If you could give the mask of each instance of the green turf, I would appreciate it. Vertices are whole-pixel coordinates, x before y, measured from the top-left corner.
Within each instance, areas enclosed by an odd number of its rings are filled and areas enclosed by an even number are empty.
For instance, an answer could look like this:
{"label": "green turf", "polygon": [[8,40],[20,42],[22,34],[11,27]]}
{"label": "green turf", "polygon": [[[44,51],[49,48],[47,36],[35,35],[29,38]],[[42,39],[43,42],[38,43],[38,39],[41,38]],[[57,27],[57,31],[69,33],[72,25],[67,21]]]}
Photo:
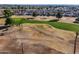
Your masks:
{"label": "green turf", "polygon": [[29,23],[40,24],[46,23],[48,21],[43,21],[31,20],[20,18],[13,18],[13,20],[15,24],[20,23]]}
{"label": "green turf", "polygon": [[52,22],[48,24],[50,24],[50,25],[56,28],[66,30],[70,31],[79,32],[79,25],[77,24],[64,23],[60,22]]}
{"label": "green turf", "polygon": [[79,25],[77,24],[64,23],[60,22],[55,22],[43,21],[31,20],[26,20],[28,19],[24,20],[26,19],[17,18],[12,19],[16,21],[13,22],[16,24],[21,23],[19,24],[26,23],[39,24],[48,24],[54,27],[59,29],[66,30],[70,31],[79,32]]}

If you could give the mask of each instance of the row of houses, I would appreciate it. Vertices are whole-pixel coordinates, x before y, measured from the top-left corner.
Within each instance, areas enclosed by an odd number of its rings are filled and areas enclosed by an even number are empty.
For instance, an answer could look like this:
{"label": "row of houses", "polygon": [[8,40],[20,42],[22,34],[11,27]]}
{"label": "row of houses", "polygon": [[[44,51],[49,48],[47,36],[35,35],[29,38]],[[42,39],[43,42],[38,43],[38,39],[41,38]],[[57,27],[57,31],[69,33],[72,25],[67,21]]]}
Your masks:
{"label": "row of houses", "polygon": [[[32,15],[34,11],[37,15],[40,15],[40,16],[55,16],[55,15],[57,12],[61,12],[63,14],[63,16],[73,16],[73,17],[78,17],[79,16],[79,6],[72,6],[72,5],[69,5],[69,6],[62,6],[62,5],[60,6],[55,5],[50,7],[50,6],[44,6],[45,7],[41,6],[39,7],[35,5],[35,6],[30,6],[30,7],[33,7],[33,8],[25,8],[26,6],[24,5],[24,6],[21,6],[21,9],[20,6],[18,8],[17,5],[16,6],[15,5],[14,6],[13,5],[9,7],[10,10],[13,11],[13,12],[15,15]],[[2,7],[0,7],[0,15],[2,15],[2,13],[5,8],[3,9]],[[34,7],[38,7],[38,8],[34,8]],[[6,8],[8,8],[7,5]],[[16,10],[15,7],[17,7]],[[4,6],[3,6],[4,7]],[[14,7],[14,8],[13,8]],[[42,8],[41,8],[42,7]]]}

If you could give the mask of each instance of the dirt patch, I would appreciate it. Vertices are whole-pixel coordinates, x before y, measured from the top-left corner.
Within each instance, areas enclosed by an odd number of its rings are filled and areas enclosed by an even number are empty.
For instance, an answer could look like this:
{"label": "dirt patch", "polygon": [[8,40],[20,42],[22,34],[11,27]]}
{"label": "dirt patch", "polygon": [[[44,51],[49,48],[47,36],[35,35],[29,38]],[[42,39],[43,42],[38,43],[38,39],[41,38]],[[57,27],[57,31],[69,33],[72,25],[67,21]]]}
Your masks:
{"label": "dirt patch", "polygon": [[73,53],[73,43],[69,42],[71,39],[71,41],[74,40],[74,33],[73,33],[69,31],[67,31],[56,29],[53,27],[48,27],[50,26],[43,24],[45,25],[41,25],[41,27],[35,24],[36,25],[31,25],[33,24],[29,25],[25,24],[24,26],[24,23],[21,31],[18,31],[18,27],[17,26],[13,27],[11,27],[8,29],[9,30],[3,33],[6,35],[0,36],[0,53],[18,53],[16,54],[21,53],[19,54],[23,53],[27,53],[32,54],[30,53],[41,54],[54,54],[58,53],[56,54],[61,53]]}
{"label": "dirt patch", "polygon": [[49,47],[45,46],[41,44],[28,44],[30,45],[25,45],[24,48],[25,53],[33,53],[40,54],[44,54],[57,53],[62,53],[58,51]]}

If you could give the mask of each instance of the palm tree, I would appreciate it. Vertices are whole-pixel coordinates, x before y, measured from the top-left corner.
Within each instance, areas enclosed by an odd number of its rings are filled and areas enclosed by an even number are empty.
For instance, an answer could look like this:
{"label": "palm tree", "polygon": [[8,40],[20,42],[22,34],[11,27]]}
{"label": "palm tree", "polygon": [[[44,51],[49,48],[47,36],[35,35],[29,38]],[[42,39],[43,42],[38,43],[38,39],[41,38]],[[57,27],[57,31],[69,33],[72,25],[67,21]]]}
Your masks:
{"label": "palm tree", "polygon": [[74,43],[74,55],[76,52],[76,46],[77,44],[78,32],[76,32],[76,35]]}
{"label": "palm tree", "polygon": [[[74,43],[74,55],[76,52],[76,46],[77,42],[76,44],[79,33],[77,32],[76,31],[76,35]],[[79,17],[75,19],[74,23],[79,23]]]}
{"label": "palm tree", "polygon": [[21,43],[21,49],[22,47],[21,51],[22,49],[22,54],[24,54],[24,48],[23,50],[24,46],[23,48],[23,43]]}

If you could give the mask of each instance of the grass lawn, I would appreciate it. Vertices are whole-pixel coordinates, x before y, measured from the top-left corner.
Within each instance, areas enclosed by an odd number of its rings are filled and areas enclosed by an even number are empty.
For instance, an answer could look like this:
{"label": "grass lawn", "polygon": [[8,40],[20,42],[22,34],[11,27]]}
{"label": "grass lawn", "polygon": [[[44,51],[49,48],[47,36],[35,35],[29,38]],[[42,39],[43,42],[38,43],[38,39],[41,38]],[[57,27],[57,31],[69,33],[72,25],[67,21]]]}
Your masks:
{"label": "grass lawn", "polygon": [[12,20],[16,20],[13,22],[17,24],[18,23],[25,23],[38,24],[48,24],[54,27],[59,29],[66,30],[70,31],[79,32],[79,25],[77,24],[64,23],[60,22],[55,22],[43,21],[31,20],[27,20],[19,18],[15,18]]}
{"label": "grass lawn", "polygon": [[51,23],[47,23],[54,27],[60,29],[66,30],[70,31],[79,32],[79,25],[77,24],[64,23],[60,22],[49,22]]}

